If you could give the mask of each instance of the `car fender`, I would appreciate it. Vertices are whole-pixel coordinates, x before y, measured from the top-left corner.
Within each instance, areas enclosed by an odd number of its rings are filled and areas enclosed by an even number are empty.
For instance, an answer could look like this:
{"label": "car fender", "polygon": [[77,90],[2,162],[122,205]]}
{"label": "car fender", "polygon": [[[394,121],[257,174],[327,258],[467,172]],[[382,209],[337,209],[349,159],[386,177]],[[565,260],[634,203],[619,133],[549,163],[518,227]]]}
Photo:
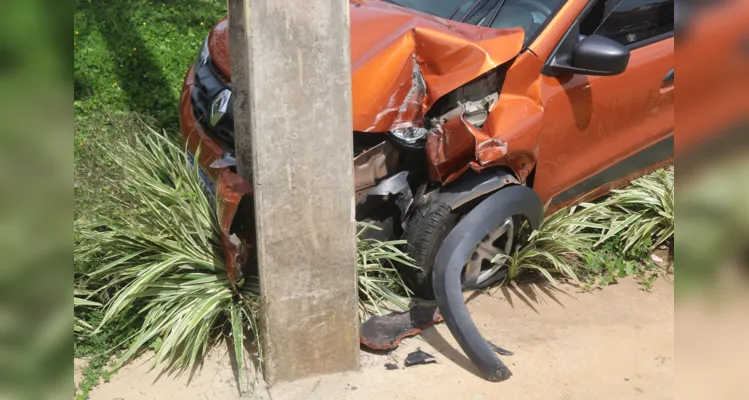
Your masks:
{"label": "car fender", "polygon": [[437,304],[449,329],[467,356],[478,368],[485,379],[496,383],[507,379],[513,374],[497,356],[477,328],[469,313],[464,300],[460,279],[462,269],[475,247],[486,234],[512,215],[525,215],[533,229],[538,229],[543,219],[543,205],[537,194],[530,188],[523,186],[511,186],[495,193],[484,200],[468,213],[450,232],[443,243],[436,257],[433,270],[434,291]]}
{"label": "car fender", "polygon": [[508,185],[516,185],[520,183],[513,173],[506,169],[502,168],[487,169],[479,173],[470,170],[463,174],[457,179],[446,186],[440,188],[431,194],[429,200],[444,203],[454,210],[471,201],[496,191]]}

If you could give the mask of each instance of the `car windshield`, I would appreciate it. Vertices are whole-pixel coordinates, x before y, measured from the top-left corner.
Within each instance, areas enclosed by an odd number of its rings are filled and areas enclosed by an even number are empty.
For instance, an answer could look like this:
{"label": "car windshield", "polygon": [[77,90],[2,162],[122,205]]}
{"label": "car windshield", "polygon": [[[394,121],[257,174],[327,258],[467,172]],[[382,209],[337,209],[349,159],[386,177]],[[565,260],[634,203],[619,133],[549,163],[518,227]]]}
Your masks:
{"label": "car windshield", "polygon": [[526,44],[532,39],[564,0],[385,0],[391,3],[440,17],[479,26],[495,28],[505,28],[520,27],[526,32]]}

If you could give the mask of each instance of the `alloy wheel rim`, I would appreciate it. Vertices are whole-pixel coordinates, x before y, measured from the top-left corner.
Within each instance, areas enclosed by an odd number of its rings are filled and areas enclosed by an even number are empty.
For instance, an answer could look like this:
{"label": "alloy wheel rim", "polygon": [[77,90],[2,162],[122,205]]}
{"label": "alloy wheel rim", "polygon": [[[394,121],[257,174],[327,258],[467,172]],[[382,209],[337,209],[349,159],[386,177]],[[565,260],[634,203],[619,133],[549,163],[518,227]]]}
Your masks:
{"label": "alloy wheel rim", "polygon": [[487,281],[500,272],[508,263],[507,256],[511,254],[515,241],[517,228],[513,217],[509,217],[489,233],[477,244],[466,263],[462,275],[462,283],[463,289],[474,289]]}

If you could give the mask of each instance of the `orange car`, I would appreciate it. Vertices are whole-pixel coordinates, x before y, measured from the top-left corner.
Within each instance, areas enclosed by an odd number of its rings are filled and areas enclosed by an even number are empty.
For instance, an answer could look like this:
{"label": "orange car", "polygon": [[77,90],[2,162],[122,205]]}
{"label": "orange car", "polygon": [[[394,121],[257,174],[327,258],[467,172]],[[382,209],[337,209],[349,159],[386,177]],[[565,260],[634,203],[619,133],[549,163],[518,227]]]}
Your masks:
{"label": "orange car", "polygon": [[[674,102],[674,0],[350,0],[354,158],[357,219],[372,221],[384,229],[375,234],[409,241],[408,249],[423,270],[404,269],[408,282],[419,295],[432,298],[431,271],[438,249],[458,221],[492,195],[505,193],[510,185],[524,188],[512,191],[520,203],[534,205],[532,210],[497,221],[477,243],[464,265],[461,281],[464,289],[485,287],[503,278],[506,266],[490,262],[497,255],[511,252],[518,244],[522,219],[535,221],[542,212],[541,204],[551,204],[547,212],[571,203],[600,196],[673,158]],[[207,190],[216,195],[230,271],[237,275],[252,262],[251,206],[252,185],[235,173],[228,21],[224,19],[211,30],[184,82],[180,106],[181,131],[190,153],[198,154]]]}

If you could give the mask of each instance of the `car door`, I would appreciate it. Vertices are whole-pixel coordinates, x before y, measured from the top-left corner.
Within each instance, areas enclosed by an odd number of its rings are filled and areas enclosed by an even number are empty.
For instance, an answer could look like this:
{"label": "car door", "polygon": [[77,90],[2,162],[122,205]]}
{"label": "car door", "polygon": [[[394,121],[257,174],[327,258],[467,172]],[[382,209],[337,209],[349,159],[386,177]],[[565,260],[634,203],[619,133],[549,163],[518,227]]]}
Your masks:
{"label": "car door", "polygon": [[674,97],[673,85],[674,78],[673,0],[623,0],[616,2],[602,0],[583,9],[583,16],[571,28],[579,38],[595,33],[616,40],[630,49],[629,64],[623,73],[613,76],[592,76],[568,73],[555,76],[543,76],[538,83],[544,110],[544,121],[539,146],[534,188],[545,202],[551,200],[552,206],[560,206],[591,192],[595,195],[603,194],[615,185],[673,157]]}

